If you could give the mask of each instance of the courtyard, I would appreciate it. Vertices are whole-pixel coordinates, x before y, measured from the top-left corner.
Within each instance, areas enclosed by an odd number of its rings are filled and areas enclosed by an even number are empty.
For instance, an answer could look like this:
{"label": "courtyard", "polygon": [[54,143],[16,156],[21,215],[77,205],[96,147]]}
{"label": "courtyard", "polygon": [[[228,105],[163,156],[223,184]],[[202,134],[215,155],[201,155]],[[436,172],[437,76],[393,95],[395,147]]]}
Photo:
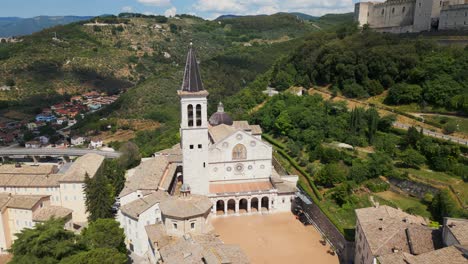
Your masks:
{"label": "courtyard", "polygon": [[218,217],[212,219],[212,223],[215,228],[215,231],[225,243],[240,245],[247,255],[252,264],[267,264],[286,263],[290,264],[299,263],[309,263],[326,264],[339,263],[338,257],[326,252],[331,248],[328,244],[325,246],[320,243],[321,235],[311,226],[305,226],[299,221],[295,217],[292,213],[277,213],[273,214],[238,216]]}

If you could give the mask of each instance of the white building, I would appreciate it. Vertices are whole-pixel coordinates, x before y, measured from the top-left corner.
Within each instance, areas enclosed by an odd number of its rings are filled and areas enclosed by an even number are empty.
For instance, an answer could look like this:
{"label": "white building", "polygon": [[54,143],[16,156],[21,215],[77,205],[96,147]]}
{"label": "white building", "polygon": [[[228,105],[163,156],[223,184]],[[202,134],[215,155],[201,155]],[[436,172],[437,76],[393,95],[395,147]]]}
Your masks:
{"label": "white building", "polygon": [[[10,248],[11,244],[14,240],[13,234],[19,232],[21,228],[27,227],[31,227],[30,222],[40,222],[46,220],[48,215],[63,215],[67,217],[70,215],[71,221],[68,226],[71,230],[72,224],[78,228],[86,225],[88,213],[86,212],[84,186],[85,174],[92,178],[97,174],[104,160],[104,157],[96,154],[88,154],[79,158],[67,169],[63,168],[64,172],[60,171],[56,165],[27,165],[17,166],[9,164],[0,165],[0,209],[6,206],[16,213],[18,208],[12,201],[28,201],[30,206],[29,211],[28,213],[13,215],[8,212],[7,216],[14,220],[8,221],[4,220],[0,227],[7,231],[0,232],[0,243],[5,242],[0,245],[4,250]],[[41,203],[47,210],[40,213],[33,208],[36,204],[31,204],[34,199]],[[5,203],[2,206],[2,196]],[[8,238],[1,238],[3,234]],[[28,217],[23,219],[20,216]],[[11,200],[11,196],[16,199]],[[6,212],[2,209],[2,214]],[[29,221],[27,224],[23,221]],[[21,224],[20,228],[16,227]]]}
{"label": "white building", "polygon": [[92,138],[90,141],[89,147],[93,149],[101,148],[103,145],[103,140],[100,138],[99,138],[95,137],[97,138]]}
{"label": "white building", "polygon": [[86,139],[85,137],[79,136],[73,136],[71,139],[71,144],[76,146],[83,145],[85,143]]}
{"label": "white building", "polygon": [[[193,235],[192,240],[198,247],[190,249],[197,259],[200,255],[193,252],[205,248],[204,240],[209,239],[218,247],[221,241],[207,237],[210,229],[209,218],[230,215],[254,214],[290,211],[296,193],[297,176],[281,175],[276,171],[273,165],[272,147],[262,140],[262,129],[257,125],[251,125],[246,121],[233,121],[225,111],[222,103],[218,107],[218,111],[208,119],[207,110],[208,105],[207,100],[208,93],[203,87],[197,61],[194,50],[191,46],[187,58],[182,89],[178,91],[181,103],[181,122],[180,126],[181,142],[172,148],[155,153],[153,158],[143,160],[139,166],[127,172],[127,180],[124,188],[119,196],[121,207],[118,213],[118,219],[127,234],[127,246],[138,255],[147,257],[154,263],[161,261],[165,263],[182,263],[173,249],[185,244],[178,240],[168,243],[167,237],[180,237],[188,234]],[[245,260],[238,249],[230,252],[239,256],[233,263],[241,263]]]}

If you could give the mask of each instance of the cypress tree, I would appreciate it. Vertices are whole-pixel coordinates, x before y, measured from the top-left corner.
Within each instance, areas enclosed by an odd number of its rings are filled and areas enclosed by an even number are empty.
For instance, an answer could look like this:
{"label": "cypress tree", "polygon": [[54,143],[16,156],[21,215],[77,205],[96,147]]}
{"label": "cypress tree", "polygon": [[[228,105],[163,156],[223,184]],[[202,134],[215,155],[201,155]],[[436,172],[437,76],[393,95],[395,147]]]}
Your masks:
{"label": "cypress tree", "polygon": [[89,213],[88,220],[91,222],[101,218],[112,218],[113,216],[111,208],[113,203],[112,192],[112,188],[104,174],[98,172],[92,180],[87,174],[85,177],[85,184],[86,202],[87,212]]}

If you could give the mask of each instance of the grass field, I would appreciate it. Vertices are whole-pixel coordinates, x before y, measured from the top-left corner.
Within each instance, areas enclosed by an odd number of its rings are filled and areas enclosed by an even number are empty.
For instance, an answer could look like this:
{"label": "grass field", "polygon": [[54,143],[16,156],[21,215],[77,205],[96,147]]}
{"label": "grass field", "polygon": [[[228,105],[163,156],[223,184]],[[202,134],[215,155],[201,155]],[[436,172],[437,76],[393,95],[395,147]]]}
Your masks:
{"label": "grass field", "polygon": [[417,211],[421,216],[429,218],[430,214],[428,210],[427,205],[423,204],[419,199],[394,192],[390,191],[385,191],[383,192],[377,193],[375,194],[376,196],[389,201],[393,203],[400,208],[405,211],[409,209],[410,208],[417,208]]}

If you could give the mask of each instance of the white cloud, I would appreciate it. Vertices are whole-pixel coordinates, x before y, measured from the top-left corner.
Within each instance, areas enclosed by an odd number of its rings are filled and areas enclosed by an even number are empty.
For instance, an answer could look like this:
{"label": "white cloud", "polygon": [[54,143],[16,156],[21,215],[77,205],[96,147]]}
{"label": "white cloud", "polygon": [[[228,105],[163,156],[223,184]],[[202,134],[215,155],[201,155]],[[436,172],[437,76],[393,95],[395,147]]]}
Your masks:
{"label": "white cloud", "polygon": [[171,0],[137,0],[139,3],[150,6],[170,6],[171,4]]}
{"label": "white cloud", "polygon": [[164,12],[164,16],[169,17],[173,17],[175,16],[177,11],[176,7],[170,7],[172,8],[168,9]]}
{"label": "white cloud", "polygon": [[330,13],[337,13],[352,12],[354,6],[355,0],[296,0],[292,1],[276,0],[197,0],[194,6],[195,9],[199,11],[209,13],[206,15],[213,18],[213,14],[228,14],[243,15],[266,14],[273,14],[279,12],[301,12],[312,15],[318,16]]}
{"label": "white cloud", "polygon": [[125,6],[121,8],[122,12],[133,12],[133,7],[129,6]]}

